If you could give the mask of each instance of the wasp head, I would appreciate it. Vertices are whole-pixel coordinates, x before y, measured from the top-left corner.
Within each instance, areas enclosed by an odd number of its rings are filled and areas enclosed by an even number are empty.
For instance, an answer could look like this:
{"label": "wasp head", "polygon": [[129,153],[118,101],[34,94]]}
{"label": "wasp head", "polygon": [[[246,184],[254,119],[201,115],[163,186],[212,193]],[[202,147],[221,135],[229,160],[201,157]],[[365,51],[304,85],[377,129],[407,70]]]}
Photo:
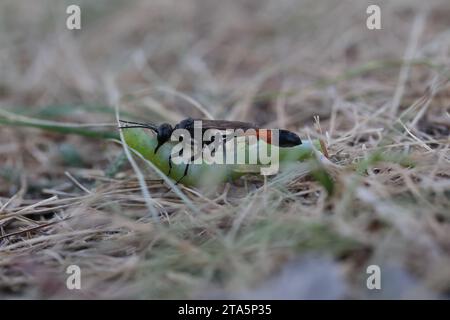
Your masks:
{"label": "wasp head", "polygon": [[156,148],[155,149],[155,154],[161,146],[166,142],[169,141],[173,131],[173,129],[171,125],[166,123],[163,123],[158,127],[156,131],[157,133],[157,138],[158,144]]}

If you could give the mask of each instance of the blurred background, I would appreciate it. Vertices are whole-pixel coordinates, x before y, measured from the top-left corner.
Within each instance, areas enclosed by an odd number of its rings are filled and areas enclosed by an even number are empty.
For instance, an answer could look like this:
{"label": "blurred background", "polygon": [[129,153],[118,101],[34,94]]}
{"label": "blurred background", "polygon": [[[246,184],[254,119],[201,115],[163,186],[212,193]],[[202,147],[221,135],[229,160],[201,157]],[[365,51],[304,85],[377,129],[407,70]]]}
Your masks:
{"label": "blurred background", "polygon": [[[445,62],[449,7],[446,1],[377,1],[381,9],[382,30],[368,30],[366,26],[366,8],[373,2],[359,1],[306,1],[292,0],[270,1],[216,1],[212,0],[178,1],[165,0],[139,1],[100,0],[96,1],[13,1],[5,0],[1,2],[0,20],[2,31],[0,36],[1,100],[3,106],[39,108],[51,105],[74,105],[78,104],[100,106],[109,102],[105,83],[108,77],[115,78],[121,95],[132,94],[140,90],[158,87],[174,88],[203,103],[216,118],[237,118],[265,123],[276,119],[269,104],[277,97],[277,93],[295,90],[289,97],[286,113],[295,118],[283,121],[310,120],[313,114],[328,114],[332,92],[314,92],[312,84],[325,79],[333,79],[356,67],[374,60],[398,60],[403,58],[417,15],[426,15],[427,23],[421,31],[422,45],[415,53],[416,57],[425,57],[436,53],[432,60],[437,64]],[[182,118],[194,112],[171,96],[162,94],[157,100],[165,105],[158,118]],[[354,88],[355,94],[370,85],[375,94],[395,88],[397,77],[388,77],[389,68],[376,75],[387,81],[361,83]],[[70,4],[79,4],[82,12],[82,29],[73,31],[66,30],[66,7]],[[256,101],[262,103],[253,108],[248,107]],[[152,119],[157,116],[149,113],[146,119]],[[150,101],[139,101],[148,105]]]}

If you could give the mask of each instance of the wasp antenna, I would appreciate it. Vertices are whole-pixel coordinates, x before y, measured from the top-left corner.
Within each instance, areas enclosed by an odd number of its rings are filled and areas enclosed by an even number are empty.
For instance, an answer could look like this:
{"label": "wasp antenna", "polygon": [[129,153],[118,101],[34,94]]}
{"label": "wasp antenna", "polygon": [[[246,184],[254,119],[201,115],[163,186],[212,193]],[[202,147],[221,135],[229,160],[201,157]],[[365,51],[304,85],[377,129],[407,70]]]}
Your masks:
{"label": "wasp antenna", "polygon": [[129,126],[119,126],[118,129],[124,129],[139,128],[148,128],[145,126],[136,125],[133,125]]}
{"label": "wasp antenna", "polygon": [[[124,126],[120,126],[119,129],[136,128],[145,128],[150,129],[156,132],[158,127],[152,124],[147,123],[131,122],[133,121],[118,120],[122,123],[126,125]],[[129,124],[131,125],[128,125]]]}

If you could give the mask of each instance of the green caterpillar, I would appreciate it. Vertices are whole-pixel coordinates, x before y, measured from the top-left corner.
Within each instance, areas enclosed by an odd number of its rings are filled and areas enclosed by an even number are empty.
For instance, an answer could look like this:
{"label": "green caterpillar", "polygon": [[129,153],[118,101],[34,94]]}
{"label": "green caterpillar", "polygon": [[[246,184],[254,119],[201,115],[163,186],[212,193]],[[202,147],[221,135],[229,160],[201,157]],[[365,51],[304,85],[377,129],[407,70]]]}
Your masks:
{"label": "green caterpillar", "polygon": [[[243,175],[253,172],[253,173],[267,166],[259,163],[255,164],[209,164],[205,163],[199,164],[190,164],[187,174],[183,178],[186,164],[176,164],[172,162],[172,168],[169,167],[169,160],[172,149],[176,143],[174,142],[168,142],[161,146],[155,155],[154,151],[157,145],[156,136],[147,132],[143,129],[135,128],[130,129],[123,129],[124,140],[128,146],[141,154],[146,159],[150,161],[163,172],[171,178],[187,186],[201,186],[216,185],[219,183],[236,179]],[[264,143],[273,152],[279,152],[279,164],[281,168],[285,165],[297,161],[303,161],[311,158],[314,153],[313,149],[323,152],[321,145],[319,140],[307,141],[300,145],[293,147],[285,148],[281,148],[271,145],[267,145],[263,140],[257,140],[260,148]],[[245,143],[246,153],[257,152],[257,145],[251,146]],[[241,143],[239,147],[244,147]]]}

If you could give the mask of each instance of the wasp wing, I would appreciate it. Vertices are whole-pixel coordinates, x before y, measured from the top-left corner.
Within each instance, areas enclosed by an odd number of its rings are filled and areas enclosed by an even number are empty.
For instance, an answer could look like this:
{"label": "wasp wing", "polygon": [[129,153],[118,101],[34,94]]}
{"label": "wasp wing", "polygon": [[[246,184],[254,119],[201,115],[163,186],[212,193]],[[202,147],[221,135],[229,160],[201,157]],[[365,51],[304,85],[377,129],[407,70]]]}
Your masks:
{"label": "wasp wing", "polygon": [[241,129],[245,130],[250,129],[258,129],[259,127],[252,123],[237,121],[215,120],[203,120],[199,119],[202,121],[202,127],[204,130],[211,129],[223,130],[230,129],[236,130],[237,129]]}

